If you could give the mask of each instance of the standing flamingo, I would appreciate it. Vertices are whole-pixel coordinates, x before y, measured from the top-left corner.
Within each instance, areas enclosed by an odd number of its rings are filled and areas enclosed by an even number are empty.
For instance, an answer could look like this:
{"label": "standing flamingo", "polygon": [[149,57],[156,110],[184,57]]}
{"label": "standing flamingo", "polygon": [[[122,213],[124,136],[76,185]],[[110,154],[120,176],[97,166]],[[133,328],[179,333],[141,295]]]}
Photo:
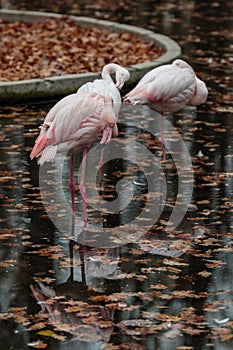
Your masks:
{"label": "standing flamingo", "polygon": [[94,92],[79,92],[70,95],[59,101],[48,113],[41,127],[40,133],[36,140],[30,155],[31,159],[38,157],[38,164],[42,164],[46,161],[54,161],[57,152],[65,152],[71,154],[70,181],[70,188],[72,204],[72,213],[74,218],[75,208],[75,196],[74,173],[74,153],[82,150],[83,156],[80,184],[80,190],[82,199],[83,213],[85,222],[87,221],[86,204],[86,196],[84,183],[87,148],[98,139],[99,134],[103,131],[103,135],[100,143],[104,144],[110,141],[111,137],[116,137],[118,132],[116,124],[117,118],[114,109],[112,97],[107,97]]}
{"label": "standing flamingo", "polygon": [[[130,75],[127,69],[124,68],[119,65],[114,63],[111,63],[104,66],[101,73],[102,79],[97,79],[92,82],[88,82],[79,88],[77,92],[94,92],[102,94],[104,96],[113,98],[113,106],[116,118],[117,121],[121,105],[121,96],[119,90],[121,90],[125,82],[129,79]],[[100,181],[101,183],[102,175],[103,153],[104,149],[101,149],[100,159],[99,164],[100,173],[99,174]],[[111,72],[115,74],[115,84],[111,76]]]}
{"label": "standing flamingo", "polygon": [[197,77],[192,67],[186,62],[180,59],[177,59],[171,64],[161,66],[154,69],[145,74],[133,90],[132,90],[125,96],[124,103],[136,105],[138,104],[143,105],[147,105],[151,108],[159,112],[160,112],[161,126],[161,136],[162,142],[163,160],[166,160],[166,153],[163,123],[163,114],[167,112],[176,112],[187,105],[192,106],[196,106],[205,102],[207,98],[208,92],[207,88],[204,82]]}

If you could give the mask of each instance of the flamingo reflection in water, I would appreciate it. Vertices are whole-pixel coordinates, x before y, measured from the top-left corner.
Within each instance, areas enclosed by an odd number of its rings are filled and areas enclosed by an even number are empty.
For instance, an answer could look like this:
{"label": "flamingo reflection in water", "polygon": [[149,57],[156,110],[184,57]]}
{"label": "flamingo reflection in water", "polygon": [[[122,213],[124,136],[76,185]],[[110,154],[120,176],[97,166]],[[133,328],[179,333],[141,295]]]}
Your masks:
{"label": "flamingo reflection in water", "polygon": [[40,314],[48,315],[48,323],[58,331],[66,332],[72,336],[74,341],[95,342],[103,341],[108,343],[113,329],[113,320],[114,310],[110,309],[105,306],[96,304],[87,299],[98,295],[79,282],[68,282],[65,284],[57,287],[56,290],[52,287],[46,286],[43,282],[38,282],[35,284],[30,286],[32,292],[41,308]]}
{"label": "flamingo reflection in water", "polygon": [[[103,290],[99,292],[100,286],[104,285],[105,278],[116,279],[118,268],[118,249],[100,249],[89,250],[83,246],[83,250],[77,249],[75,253],[78,252],[80,256],[74,265],[73,254],[70,261],[70,275],[66,282],[56,286],[50,287],[39,281],[30,286],[32,292],[34,296],[41,308],[40,314],[47,315],[48,319],[48,323],[58,331],[66,332],[72,336],[72,341],[81,341],[90,343],[99,342],[108,342],[114,327],[113,323],[114,309],[104,305],[103,302],[99,303],[98,298],[102,296],[104,301]],[[81,269],[81,282],[73,280],[74,275],[73,268]],[[97,303],[94,301],[96,296]]]}

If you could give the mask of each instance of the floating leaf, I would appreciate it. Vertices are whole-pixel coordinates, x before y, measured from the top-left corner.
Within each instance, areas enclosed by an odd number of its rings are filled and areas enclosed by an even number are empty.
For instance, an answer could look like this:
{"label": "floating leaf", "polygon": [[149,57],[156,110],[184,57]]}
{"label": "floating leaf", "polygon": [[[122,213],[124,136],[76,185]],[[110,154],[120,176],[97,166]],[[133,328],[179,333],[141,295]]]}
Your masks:
{"label": "floating leaf", "polygon": [[48,345],[42,341],[38,340],[39,341],[35,341],[27,344],[28,346],[38,349],[43,349],[47,348]]}
{"label": "floating leaf", "polygon": [[43,330],[39,332],[38,333],[38,334],[43,335],[49,337],[53,336],[54,332],[50,330]]}

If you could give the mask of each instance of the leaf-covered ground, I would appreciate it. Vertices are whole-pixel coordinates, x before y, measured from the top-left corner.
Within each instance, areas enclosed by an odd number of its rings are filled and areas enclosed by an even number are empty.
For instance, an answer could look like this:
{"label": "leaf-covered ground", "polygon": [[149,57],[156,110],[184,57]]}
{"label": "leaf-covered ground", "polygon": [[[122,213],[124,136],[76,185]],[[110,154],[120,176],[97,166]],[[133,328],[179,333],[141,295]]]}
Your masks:
{"label": "leaf-covered ground", "polygon": [[128,33],[119,33],[93,28],[82,28],[64,16],[61,20],[50,19],[43,22],[28,23],[22,22],[8,22],[0,19],[0,36],[1,40],[0,51],[1,62],[0,63],[0,81],[12,81],[72,74],[91,72],[99,72],[105,64],[112,62],[118,63],[123,66],[127,66],[157,59],[162,54],[154,41],[147,42],[132,34]]}

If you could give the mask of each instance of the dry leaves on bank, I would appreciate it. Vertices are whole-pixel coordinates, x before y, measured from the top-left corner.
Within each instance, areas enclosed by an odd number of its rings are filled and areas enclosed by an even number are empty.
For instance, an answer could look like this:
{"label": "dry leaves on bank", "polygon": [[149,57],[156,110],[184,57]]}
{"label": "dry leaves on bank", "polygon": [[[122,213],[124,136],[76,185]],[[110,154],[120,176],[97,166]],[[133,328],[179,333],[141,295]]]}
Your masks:
{"label": "dry leaves on bank", "polygon": [[150,60],[154,60],[162,54],[154,41],[147,42],[132,34],[128,33],[119,33],[93,28],[84,28],[80,27],[65,16],[58,20],[51,19],[44,21],[32,23],[18,22],[9,22],[0,19],[0,36],[1,40],[0,51],[1,60],[0,65],[0,81],[12,81],[55,76],[66,74],[71,74],[101,71],[103,66],[110,62],[114,62],[124,66],[128,66]]}

